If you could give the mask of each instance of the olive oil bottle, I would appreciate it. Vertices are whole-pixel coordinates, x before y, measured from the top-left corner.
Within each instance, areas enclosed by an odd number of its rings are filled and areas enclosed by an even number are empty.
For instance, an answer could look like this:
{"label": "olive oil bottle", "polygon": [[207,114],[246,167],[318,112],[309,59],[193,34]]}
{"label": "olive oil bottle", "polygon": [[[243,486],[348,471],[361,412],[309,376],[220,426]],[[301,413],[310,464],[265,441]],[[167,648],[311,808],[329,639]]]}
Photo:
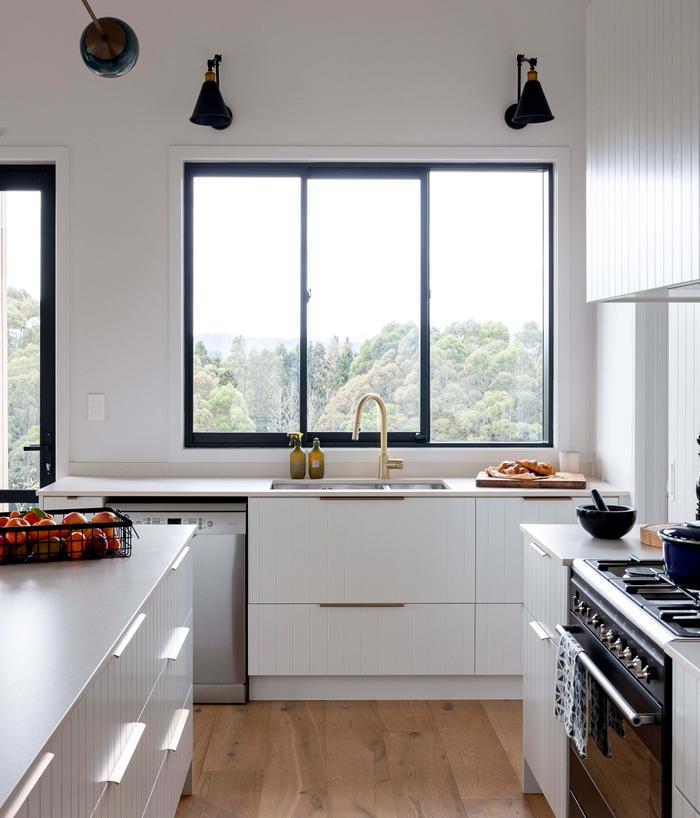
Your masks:
{"label": "olive oil bottle", "polygon": [[323,451],[320,447],[320,442],[319,438],[314,438],[313,442],[313,446],[308,455],[309,465],[309,477],[313,479],[319,479],[323,478],[325,470],[325,456]]}
{"label": "olive oil bottle", "polygon": [[306,453],[301,445],[303,434],[298,432],[288,434],[290,445],[294,447],[290,453],[290,477],[293,479],[304,479],[306,476]]}

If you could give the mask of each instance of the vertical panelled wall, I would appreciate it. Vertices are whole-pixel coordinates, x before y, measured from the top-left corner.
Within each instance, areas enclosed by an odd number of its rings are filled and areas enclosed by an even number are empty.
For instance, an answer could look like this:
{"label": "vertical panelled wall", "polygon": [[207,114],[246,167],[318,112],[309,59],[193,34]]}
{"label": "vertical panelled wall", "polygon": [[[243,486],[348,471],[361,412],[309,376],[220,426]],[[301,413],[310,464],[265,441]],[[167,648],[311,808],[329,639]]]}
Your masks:
{"label": "vertical panelled wall", "polygon": [[700,432],[700,304],[671,304],[669,308],[669,390],[668,394],[669,430],[669,519],[673,521],[686,521],[695,519],[695,483],[700,472],[700,460],[697,455],[698,447],[695,441]]}
{"label": "vertical panelled wall", "polygon": [[591,0],[587,15],[587,146],[587,300],[599,300],[698,278],[700,218],[699,206],[700,8],[697,0]]}

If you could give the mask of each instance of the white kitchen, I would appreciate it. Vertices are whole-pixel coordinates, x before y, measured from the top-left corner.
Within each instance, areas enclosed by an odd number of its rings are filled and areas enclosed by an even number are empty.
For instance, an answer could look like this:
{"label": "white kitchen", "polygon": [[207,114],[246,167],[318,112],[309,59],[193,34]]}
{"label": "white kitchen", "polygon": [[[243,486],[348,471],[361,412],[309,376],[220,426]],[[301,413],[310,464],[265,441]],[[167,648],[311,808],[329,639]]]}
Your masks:
{"label": "white kitchen", "polygon": [[700,381],[700,3],[696,0],[445,0],[439,3],[185,3],[69,0],[4,8],[0,30],[0,558],[0,818],[405,818],[700,818]]}

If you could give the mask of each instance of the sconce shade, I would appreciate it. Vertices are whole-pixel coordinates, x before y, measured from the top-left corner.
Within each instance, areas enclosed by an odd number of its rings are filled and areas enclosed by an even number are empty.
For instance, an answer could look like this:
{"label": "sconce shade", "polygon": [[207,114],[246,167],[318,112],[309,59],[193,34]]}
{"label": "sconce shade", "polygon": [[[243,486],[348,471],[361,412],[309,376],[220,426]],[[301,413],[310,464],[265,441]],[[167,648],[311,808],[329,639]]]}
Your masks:
{"label": "sconce shade", "polygon": [[231,124],[233,117],[231,110],[227,107],[212,72],[208,72],[199,94],[194,110],[190,118],[191,123],[205,126],[209,126],[219,129],[225,129]]}
{"label": "sconce shade", "polygon": [[541,85],[537,78],[537,72],[530,70],[528,74],[528,78],[524,86],[512,120],[517,125],[524,125],[552,121],[554,117],[547,101]]}

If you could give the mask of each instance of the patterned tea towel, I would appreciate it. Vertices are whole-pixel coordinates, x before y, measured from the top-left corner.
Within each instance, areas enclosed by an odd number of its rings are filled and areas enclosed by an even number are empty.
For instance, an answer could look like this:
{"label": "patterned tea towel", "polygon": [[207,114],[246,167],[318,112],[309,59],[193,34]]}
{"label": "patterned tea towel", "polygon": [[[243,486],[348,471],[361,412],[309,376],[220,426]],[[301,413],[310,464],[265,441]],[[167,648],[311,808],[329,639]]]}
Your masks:
{"label": "patterned tea towel", "polygon": [[613,730],[619,737],[624,737],[624,721],[621,713],[594,679],[590,679],[590,696],[591,700],[590,711],[590,734],[602,754],[606,757],[612,757],[609,741],[609,730]]}
{"label": "patterned tea towel", "polygon": [[589,675],[578,659],[578,655],[582,649],[574,637],[567,633],[560,637],[557,655],[556,670],[554,716],[563,723],[566,733],[574,742],[581,757],[585,757],[588,733],[589,709]]}

